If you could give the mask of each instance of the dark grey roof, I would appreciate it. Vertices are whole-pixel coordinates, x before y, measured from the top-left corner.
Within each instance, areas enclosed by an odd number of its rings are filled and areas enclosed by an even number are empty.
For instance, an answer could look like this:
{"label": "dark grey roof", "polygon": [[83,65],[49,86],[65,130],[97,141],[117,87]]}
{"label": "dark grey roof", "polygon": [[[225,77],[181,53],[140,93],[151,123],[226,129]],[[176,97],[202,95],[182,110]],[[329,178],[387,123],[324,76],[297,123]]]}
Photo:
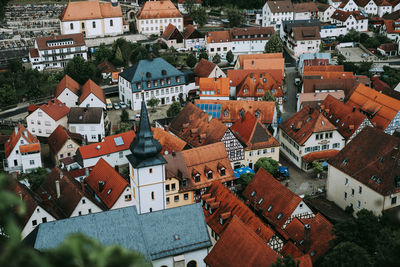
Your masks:
{"label": "dark grey roof", "polygon": [[141,253],[151,260],[156,260],[162,258],[181,254],[187,252],[210,247],[211,243],[208,233],[201,205],[201,203],[194,204],[138,215],[135,206],[86,215],[77,217],[40,224],[34,232],[28,238],[32,243],[35,249],[42,250],[48,249],[56,247],[65,240],[66,236],[72,233],[81,233],[89,237],[95,238],[105,245],[119,245],[128,249],[137,251]]}
{"label": "dark grey roof", "polygon": [[289,33],[290,33],[291,29],[295,27],[305,27],[318,26],[320,29],[321,25],[321,22],[317,19],[312,19],[310,20],[294,20],[282,21],[282,25],[284,32]]}
{"label": "dark grey roof", "polygon": [[103,109],[101,108],[90,107],[86,108],[80,107],[71,107],[68,116],[68,123],[80,123],[84,124],[89,123],[96,124],[100,123],[103,115]]}

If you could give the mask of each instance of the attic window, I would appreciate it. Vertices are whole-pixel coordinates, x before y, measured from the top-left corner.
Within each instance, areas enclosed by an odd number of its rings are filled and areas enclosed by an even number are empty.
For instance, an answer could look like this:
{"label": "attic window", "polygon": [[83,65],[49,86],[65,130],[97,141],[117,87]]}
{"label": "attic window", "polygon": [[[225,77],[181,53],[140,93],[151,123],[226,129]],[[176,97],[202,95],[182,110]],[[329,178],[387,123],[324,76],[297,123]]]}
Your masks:
{"label": "attic window", "polygon": [[340,120],[341,119],[337,119],[335,123],[338,123]]}
{"label": "attic window", "polygon": [[379,163],[383,163],[384,161],[384,157],[382,156],[379,161],[381,162]]}
{"label": "attic window", "polygon": [[321,124],[323,127],[325,124],[325,123],[322,119]]}
{"label": "attic window", "polygon": [[229,117],[229,110],[225,109],[224,112],[224,117]]}
{"label": "attic window", "polygon": [[150,72],[147,72],[146,75],[147,78],[151,78],[152,76]]}
{"label": "attic window", "polygon": [[167,75],[167,74],[166,70],[162,70],[161,73],[163,75]]}
{"label": "attic window", "polygon": [[283,214],[281,213],[279,213],[277,217],[278,221],[279,220],[282,218]]}
{"label": "attic window", "polygon": [[213,172],[211,171],[210,170],[207,174],[207,178],[210,179],[214,178],[213,177]]}
{"label": "attic window", "polygon": [[251,195],[249,196],[254,197],[256,193],[256,192],[257,191],[252,191]]}
{"label": "attic window", "polygon": [[271,205],[270,205],[267,210],[269,213],[271,211],[273,206]]}
{"label": "attic window", "polygon": [[341,127],[343,127],[345,123],[343,123],[342,122]]}
{"label": "attic window", "polygon": [[306,120],[306,122],[309,122],[311,120],[311,116],[309,116]]}
{"label": "attic window", "polygon": [[263,202],[263,198],[260,198],[260,199],[257,204],[259,205]]}
{"label": "attic window", "polygon": [[376,180],[376,175],[372,175],[370,179],[374,181]]}
{"label": "attic window", "polygon": [[200,174],[197,173],[194,177],[194,179],[196,183],[200,182]]}
{"label": "attic window", "polygon": [[260,118],[260,112],[258,109],[255,113],[255,117]]}
{"label": "attic window", "polygon": [[377,184],[380,184],[382,180],[381,176],[380,178],[379,176],[376,181]]}

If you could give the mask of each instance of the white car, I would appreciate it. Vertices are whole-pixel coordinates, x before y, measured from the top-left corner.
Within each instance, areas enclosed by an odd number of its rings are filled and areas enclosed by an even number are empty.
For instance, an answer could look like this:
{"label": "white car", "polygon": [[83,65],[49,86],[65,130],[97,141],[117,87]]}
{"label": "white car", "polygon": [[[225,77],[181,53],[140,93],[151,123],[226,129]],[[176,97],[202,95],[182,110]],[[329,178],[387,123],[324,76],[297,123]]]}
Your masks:
{"label": "white car", "polygon": [[113,106],[115,110],[119,110],[120,108],[119,104],[117,103],[113,103]]}
{"label": "white car", "polygon": [[123,109],[127,108],[127,105],[123,102],[121,101],[119,104],[119,106]]}

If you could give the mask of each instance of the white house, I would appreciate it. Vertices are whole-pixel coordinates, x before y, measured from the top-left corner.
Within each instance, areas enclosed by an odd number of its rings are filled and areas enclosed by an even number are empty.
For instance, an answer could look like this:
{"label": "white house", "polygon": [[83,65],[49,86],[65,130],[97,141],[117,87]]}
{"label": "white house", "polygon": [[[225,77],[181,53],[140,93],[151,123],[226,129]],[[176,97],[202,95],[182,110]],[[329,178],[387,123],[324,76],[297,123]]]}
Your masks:
{"label": "white house", "polygon": [[282,21],[291,20],[295,19],[294,18],[294,8],[292,2],[287,0],[283,0],[285,1],[266,1],[266,2],[263,7],[262,12],[262,26],[274,26],[276,30],[279,29],[280,25]]}
{"label": "white house", "polygon": [[342,2],[342,0],[328,0],[328,4],[332,6],[333,8],[337,9]]}
{"label": "white house", "polygon": [[392,20],[384,20],[384,24],[382,25],[380,29],[380,33],[385,35],[390,39],[396,42],[397,43],[400,39],[400,21]]}
{"label": "white house", "polygon": [[333,6],[326,4],[319,3],[317,4],[318,10],[318,17],[321,22],[329,22],[331,21],[331,17],[335,10],[336,10]]}
{"label": "white house", "polygon": [[[347,207],[352,207],[354,211],[353,216],[362,209],[366,209],[371,211],[378,216],[382,215],[382,212],[400,206],[400,184],[399,167],[398,138],[384,133],[377,128],[366,127],[337,155],[329,160],[327,184],[327,199],[333,202],[344,210]],[[372,140],[381,140],[378,142],[369,142]]]}
{"label": "white house", "polygon": [[293,27],[288,34],[288,38],[286,44],[288,48],[294,55],[294,56],[298,57],[302,54],[309,53],[316,53],[320,50],[321,38],[319,28],[318,26],[313,26],[309,27]]}
{"label": "white house", "polygon": [[104,111],[106,108],[106,102],[104,92],[102,88],[100,87],[90,79],[82,86],[79,99],[79,107],[98,107],[103,109]]}
{"label": "white house", "polygon": [[68,115],[68,129],[73,133],[77,133],[81,134],[86,141],[90,143],[102,141],[101,140],[105,137],[104,119],[104,113],[102,108],[96,108],[88,107],[90,108],[72,107]]}
{"label": "white house", "polygon": [[82,33],[85,38],[91,38],[109,36],[123,35],[124,29],[121,7],[117,0],[113,0],[110,2],[100,2],[97,0],[91,1],[68,2],[68,4],[61,14],[60,19],[61,34],[69,34]]}
{"label": "white house", "polygon": [[246,54],[257,54],[264,53],[265,45],[268,41],[271,36],[275,33],[274,27],[249,27],[247,28],[233,28],[229,30],[231,38],[231,49],[235,57],[239,55]]}
{"label": "white house", "polygon": [[33,135],[22,125],[18,123],[18,125],[12,133],[10,137],[4,145],[5,153],[5,158],[3,161],[3,165],[4,171],[10,172],[24,173],[29,172],[37,168],[42,167],[41,154],[41,150],[40,143],[37,138]]}
{"label": "white house", "polygon": [[377,15],[378,13],[378,7],[374,0],[355,0],[355,2],[358,6],[360,10],[365,12],[365,13],[373,15]]}
{"label": "white house", "polygon": [[88,49],[85,42],[84,37],[82,33],[77,33],[75,34],[69,34],[54,36],[36,37],[34,43],[34,48],[29,50],[29,57],[32,69],[36,69],[40,71],[47,69],[51,69],[64,68],[69,60],[76,56],[82,57],[87,61],[87,53]]}
{"label": "white house", "polygon": [[114,168],[103,159],[100,159],[97,163],[93,168],[88,177],[85,178],[85,184],[88,185],[89,192],[93,195],[94,198],[100,200],[103,205],[107,207],[107,209],[114,209],[132,206],[135,204],[132,197],[132,192],[128,181],[123,178]]}
{"label": "white house", "polygon": [[318,18],[318,10],[317,6],[315,2],[305,2],[303,3],[297,3],[293,4],[294,12],[294,20],[305,20],[314,19]]}
{"label": "white house", "polygon": [[348,32],[346,25],[343,25],[339,26],[335,24],[329,24],[327,25],[322,25],[320,29],[320,34],[321,38],[337,37],[341,35],[346,35]]}
{"label": "white house", "polygon": [[179,31],[183,31],[184,26],[183,21],[183,17],[182,15],[172,2],[168,0],[162,1],[146,1],[136,17],[136,24],[138,33],[145,34],[149,35],[154,34],[158,35],[164,31],[167,27],[170,24],[174,25]]}
{"label": "white house", "polygon": [[351,11],[353,12],[348,11],[336,10],[331,17],[332,23],[332,24],[336,24],[337,26],[341,26],[345,25],[346,26],[348,31],[352,29],[362,32],[364,31],[368,31],[368,18],[363,16],[360,11]]}
{"label": "white house", "polygon": [[208,54],[210,58],[213,58],[216,54],[220,55],[222,59],[225,59],[226,57],[227,52],[231,50],[233,53],[232,48],[232,43],[231,36],[229,32],[230,31],[212,31],[214,32],[209,32],[205,38],[206,38],[206,49]]}
{"label": "white house", "polygon": [[208,61],[205,59],[201,59],[197,64],[194,69],[193,71],[196,77],[201,78],[215,78],[226,77],[226,75],[215,63]]}
{"label": "white house", "polygon": [[338,10],[347,11],[356,11],[358,10],[358,6],[355,2],[354,0],[343,0],[339,5],[337,8]]}
{"label": "white house", "polygon": [[193,25],[189,24],[185,28],[183,32],[185,47],[187,49],[191,51],[198,51],[203,48],[205,48],[205,41],[204,34],[197,30]]}
{"label": "white house", "polygon": [[67,128],[67,116],[70,110],[68,107],[56,98],[54,98],[47,103],[39,106],[31,104],[28,108],[29,115],[26,118],[28,131],[37,136],[44,137],[49,137],[52,132],[60,125]]}
{"label": "white house", "polygon": [[345,140],[335,127],[319,110],[306,106],[287,120],[279,125],[278,136],[278,140],[281,145],[280,151],[291,161],[298,167],[304,170],[308,170],[312,168],[312,163],[314,160],[323,162],[335,155],[345,146]]}
{"label": "white house", "polygon": [[74,107],[78,106],[79,102],[80,89],[80,85],[73,79],[69,76],[65,75],[62,80],[58,83],[55,93],[55,97],[64,104],[68,107]]}
{"label": "white house", "polygon": [[393,10],[392,4],[385,0],[375,0],[375,2],[378,8],[378,14],[376,14],[380,17],[384,16],[383,15],[392,13],[392,8]]}

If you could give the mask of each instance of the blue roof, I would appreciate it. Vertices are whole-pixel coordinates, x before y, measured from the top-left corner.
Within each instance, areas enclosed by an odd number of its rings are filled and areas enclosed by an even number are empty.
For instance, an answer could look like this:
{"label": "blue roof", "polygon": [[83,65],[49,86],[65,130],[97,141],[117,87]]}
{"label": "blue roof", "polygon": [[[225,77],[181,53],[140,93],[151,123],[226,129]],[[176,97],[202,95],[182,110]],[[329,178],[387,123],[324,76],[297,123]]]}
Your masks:
{"label": "blue roof", "polygon": [[233,170],[235,177],[235,178],[239,178],[241,174],[248,173],[254,173],[256,172],[252,169],[248,167],[244,167],[240,168]]}
{"label": "blue roof", "polygon": [[119,245],[128,249],[137,251],[145,255],[148,259],[153,260],[180,254],[198,249],[210,247],[211,243],[208,233],[201,205],[201,203],[194,204],[138,215],[135,206],[107,211],[40,224],[33,241],[34,248],[40,250],[48,249],[56,247],[64,241],[67,235],[74,233],[81,233],[98,240],[105,245]]}
{"label": "blue roof", "polygon": [[[183,73],[177,69],[172,65],[162,58],[159,57],[152,60],[146,59],[142,60],[123,71],[120,76],[127,80],[131,82],[132,86],[132,91],[150,90],[151,89],[162,88],[168,86],[185,85],[185,78]],[[147,87],[147,81],[158,81],[158,85],[156,86],[152,82],[151,87]],[[138,89],[136,84],[143,81],[144,82],[142,85],[142,89]],[[171,82],[169,85],[165,80],[168,78],[171,78]],[[178,83],[175,78],[172,78],[179,76],[181,80]],[[162,85],[158,80],[164,80],[166,84]],[[163,70],[165,72],[163,75]]]}

